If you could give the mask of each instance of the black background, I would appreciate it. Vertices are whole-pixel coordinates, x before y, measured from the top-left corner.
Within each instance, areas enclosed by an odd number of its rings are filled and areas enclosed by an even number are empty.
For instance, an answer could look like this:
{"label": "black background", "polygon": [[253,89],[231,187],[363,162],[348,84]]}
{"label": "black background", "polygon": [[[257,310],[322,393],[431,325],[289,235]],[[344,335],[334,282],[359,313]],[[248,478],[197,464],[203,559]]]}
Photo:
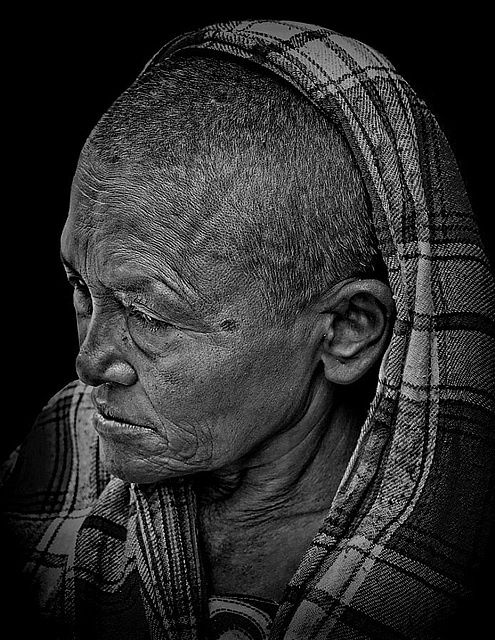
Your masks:
{"label": "black background", "polygon": [[94,124],[114,99],[129,85],[155,51],[178,33],[221,20],[266,17],[296,20],[325,26],[369,43],[388,57],[435,113],[454,150],[493,265],[493,243],[488,204],[492,189],[487,150],[492,142],[492,73],[488,31],[490,23],[487,14],[465,6],[462,12],[434,13],[432,4],[408,4],[408,10],[396,8],[396,14],[376,7],[365,10],[348,1],[337,8],[323,2],[324,9],[309,9],[296,3],[274,11],[267,3],[237,3],[235,9],[197,8],[190,5],[124,3],[106,11],[87,5],[56,10],[44,7],[34,10],[22,5],[4,17],[4,34],[10,38],[4,60],[4,154],[8,172],[4,181],[5,251],[3,355],[8,382],[5,406],[9,407],[0,442],[2,457],[24,437],[41,407],[56,391],[75,377],[76,333],[72,312],[71,293],[58,259],[59,237],[67,211],[70,185],[80,148]]}

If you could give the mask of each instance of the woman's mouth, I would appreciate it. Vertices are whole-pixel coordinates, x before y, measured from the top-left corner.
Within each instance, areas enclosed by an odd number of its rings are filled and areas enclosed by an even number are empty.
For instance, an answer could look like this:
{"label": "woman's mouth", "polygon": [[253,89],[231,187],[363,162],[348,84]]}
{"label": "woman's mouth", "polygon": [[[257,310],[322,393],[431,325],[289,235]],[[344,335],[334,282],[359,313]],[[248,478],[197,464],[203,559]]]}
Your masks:
{"label": "woman's mouth", "polygon": [[99,434],[103,435],[111,433],[128,431],[152,430],[149,426],[142,425],[129,422],[119,417],[115,417],[101,412],[97,410],[94,414],[93,421],[94,428]]}

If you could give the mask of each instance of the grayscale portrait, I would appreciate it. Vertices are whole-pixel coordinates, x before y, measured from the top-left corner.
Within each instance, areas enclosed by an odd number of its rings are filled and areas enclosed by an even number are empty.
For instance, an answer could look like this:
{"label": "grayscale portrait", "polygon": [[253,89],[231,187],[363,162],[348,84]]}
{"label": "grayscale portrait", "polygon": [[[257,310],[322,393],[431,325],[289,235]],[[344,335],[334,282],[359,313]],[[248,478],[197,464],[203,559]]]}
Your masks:
{"label": "grayscale portrait", "polygon": [[19,631],[30,625],[32,637],[120,640],[362,640],[455,638],[471,629],[489,552],[493,512],[494,428],[495,289],[488,253],[453,150],[437,116],[390,59],[374,46],[332,27],[330,16],[319,23],[261,17],[207,22],[190,29],[176,29],[88,127],[66,196],[66,221],[52,233],[71,291],[78,341],[74,373],[42,401],[33,425],[4,457],[1,489],[3,548],[8,550],[8,586],[25,612],[18,617]]}

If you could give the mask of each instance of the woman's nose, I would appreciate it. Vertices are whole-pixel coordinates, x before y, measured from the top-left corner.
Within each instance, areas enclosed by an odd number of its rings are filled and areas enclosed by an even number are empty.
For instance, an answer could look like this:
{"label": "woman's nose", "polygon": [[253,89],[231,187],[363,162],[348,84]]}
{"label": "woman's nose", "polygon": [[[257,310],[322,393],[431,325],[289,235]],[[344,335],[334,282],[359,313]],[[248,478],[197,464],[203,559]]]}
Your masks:
{"label": "woman's nose", "polygon": [[95,314],[91,319],[77,356],[75,365],[77,374],[80,380],[91,386],[98,386],[104,383],[111,383],[129,386],[135,383],[137,379],[136,373],[123,352],[123,342],[119,334],[118,324],[110,318],[105,319]]}

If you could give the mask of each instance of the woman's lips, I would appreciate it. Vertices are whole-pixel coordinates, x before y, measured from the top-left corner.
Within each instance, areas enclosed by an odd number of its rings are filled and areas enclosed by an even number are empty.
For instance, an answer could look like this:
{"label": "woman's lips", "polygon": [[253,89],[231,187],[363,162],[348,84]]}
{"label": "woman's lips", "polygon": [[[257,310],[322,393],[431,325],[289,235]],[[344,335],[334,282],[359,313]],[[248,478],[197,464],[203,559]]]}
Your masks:
{"label": "woman's lips", "polygon": [[91,399],[96,410],[94,416],[94,426],[97,431],[103,430],[128,429],[153,429],[150,426],[140,421],[135,422],[136,416],[124,417],[121,412],[104,399],[98,396],[96,387],[91,394]]}
{"label": "woman's lips", "polygon": [[108,416],[96,411],[93,418],[93,424],[95,429],[99,434],[114,433],[117,431],[122,432],[127,431],[127,432],[139,430],[152,430],[149,426],[128,422],[118,418]]}
{"label": "woman's lips", "polygon": [[92,401],[96,411],[93,420],[95,429],[98,433],[113,432],[117,430],[121,431],[125,430],[129,431],[146,429],[153,430],[150,426],[141,422],[134,422],[134,416],[128,418],[122,416],[120,411],[116,409],[105,399],[100,396],[98,388],[94,388],[91,393]]}

